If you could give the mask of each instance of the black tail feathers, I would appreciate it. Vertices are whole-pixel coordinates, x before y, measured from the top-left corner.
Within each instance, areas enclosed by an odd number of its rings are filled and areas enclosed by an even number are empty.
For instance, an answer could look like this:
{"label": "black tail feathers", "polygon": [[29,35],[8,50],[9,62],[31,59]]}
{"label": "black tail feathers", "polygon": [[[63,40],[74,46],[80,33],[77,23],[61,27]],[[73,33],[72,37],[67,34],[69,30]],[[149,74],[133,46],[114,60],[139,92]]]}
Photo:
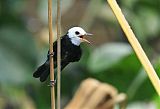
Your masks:
{"label": "black tail feathers", "polygon": [[40,77],[40,81],[43,82],[48,78],[49,74],[49,65],[45,65],[47,64],[45,63],[39,67],[33,74],[33,77],[38,78]]}
{"label": "black tail feathers", "polygon": [[[40,78],[40,81],[43,82],[48,78],[50,72],[50,68],[49,64],[46,63],[48,62],[45,63],[38,68],[33,74],[33,77],[38,78]],[[62,71],[65,67],[65,66],[69,64],[69,62],[65,62],[61,63],[61,69]],[[58,66],[54,65],[54,69],[55,68]],[[55,74],[56,74],[57,71],[55,69]],[[57,79],[57,75],[54,75],[56,76],[55,79],[56,77]]]}

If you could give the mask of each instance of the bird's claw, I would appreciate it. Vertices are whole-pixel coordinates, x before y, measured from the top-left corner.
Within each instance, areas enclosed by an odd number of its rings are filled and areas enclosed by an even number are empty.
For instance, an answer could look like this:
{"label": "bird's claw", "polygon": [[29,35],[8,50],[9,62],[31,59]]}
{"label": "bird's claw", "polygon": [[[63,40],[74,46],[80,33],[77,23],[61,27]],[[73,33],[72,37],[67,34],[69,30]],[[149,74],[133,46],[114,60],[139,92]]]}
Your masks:
{"label": "bird's claw", "polygon": [[48,56],[52,56],[53,57],[54,56],[54,52],[52,52],[48,54]]}
{"label": "bird's claw", "polygon": [[56,80],[50,80],[50,84],[48,86],[52,87],[55,86],[56,82]]}

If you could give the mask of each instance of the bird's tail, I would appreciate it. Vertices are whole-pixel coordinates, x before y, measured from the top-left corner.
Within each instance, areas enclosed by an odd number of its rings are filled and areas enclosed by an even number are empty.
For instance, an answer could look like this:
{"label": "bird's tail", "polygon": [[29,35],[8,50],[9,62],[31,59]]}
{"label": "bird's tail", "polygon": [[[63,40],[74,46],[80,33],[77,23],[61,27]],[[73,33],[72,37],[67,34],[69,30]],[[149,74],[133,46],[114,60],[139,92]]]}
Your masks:
{"label": "bird's tail", "polygon": [[47,66],[45,62],[44,64],[39,67],[33,74],[33,77],[38,78],[40,77],[40,81],[43,82],[48,78],[50,70],[49,72],[50,69],[48,64]]}

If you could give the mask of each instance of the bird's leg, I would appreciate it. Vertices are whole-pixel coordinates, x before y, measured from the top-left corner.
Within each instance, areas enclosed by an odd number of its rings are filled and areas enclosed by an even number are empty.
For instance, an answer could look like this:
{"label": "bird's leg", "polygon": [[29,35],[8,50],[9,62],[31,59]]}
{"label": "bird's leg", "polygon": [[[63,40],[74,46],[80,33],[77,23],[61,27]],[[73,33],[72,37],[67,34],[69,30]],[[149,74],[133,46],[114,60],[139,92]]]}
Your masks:
{"label": "bird's leg", "polygon": [[57,81],[57,75],[56,75],[54,80],[50,80],[50,82],[49,86],[51,86],[51,87],[55,86],[55,85]]}
{"label": "bird's leg", "polygon": [[[48,86],[52,87],[55,86],[56,82],[56,78],[55,80],[50,80],[50,84]],[[49,53],[49,50],[47,55],[48,59],[51,55],[52,58],[54,56],[54,52]]]}
{"label": "bird's leg", "polygon": [[55,80],[50,80],[50,84],[48,86],[52,87],[55,86],[56,82],[56,78]]}
{"label": "bird's leg", "polygon": [[53,57],[54,56],[54,52],[49,53],[49,51],[47,55],[48,57],[51,56]]}

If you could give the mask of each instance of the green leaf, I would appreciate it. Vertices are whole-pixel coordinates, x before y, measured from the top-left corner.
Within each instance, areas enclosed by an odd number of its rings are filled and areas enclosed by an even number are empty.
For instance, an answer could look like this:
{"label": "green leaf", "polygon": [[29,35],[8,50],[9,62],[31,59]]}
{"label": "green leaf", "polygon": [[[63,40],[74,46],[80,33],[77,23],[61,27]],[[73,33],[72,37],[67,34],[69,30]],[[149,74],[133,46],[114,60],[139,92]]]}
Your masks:
{"label": "green leaf", "polygon": [[31,34],[25,30],[20,28],[14,27],[2,27],[4,28],[0,28],[0,61],[1,59],[0,68],[0,82],[6,84],[23,84],[32,79],[32,75],[33,69],[36,64],[36,47],[32,37],[31,38]]}
{"label": "green leaf", "polygon": [[124,43],[109,43],[95,49],[91,55],[88,62],[88,67],[90,71],[95,73],[98,72],[103,71],[111,67],[119,62],[124,58],[131,54],[132,53],[132,49],[131,48],[128,44]]}
{"label": "green leaf", "polygon": [[[157,93],[147,74],[144,69],[145,68],[141,68],[141,69],[138,73],[134,80],[133,80],[128,88],[128,92],[127,90],[128,95],[128,99],[131,100],[149,100],[153,98],[153,97],[157,95]],[[160,60],[158,59],[157,58],[154,64],[157,75],[160,75],[160,70],[159,68],[160,64]]]}

